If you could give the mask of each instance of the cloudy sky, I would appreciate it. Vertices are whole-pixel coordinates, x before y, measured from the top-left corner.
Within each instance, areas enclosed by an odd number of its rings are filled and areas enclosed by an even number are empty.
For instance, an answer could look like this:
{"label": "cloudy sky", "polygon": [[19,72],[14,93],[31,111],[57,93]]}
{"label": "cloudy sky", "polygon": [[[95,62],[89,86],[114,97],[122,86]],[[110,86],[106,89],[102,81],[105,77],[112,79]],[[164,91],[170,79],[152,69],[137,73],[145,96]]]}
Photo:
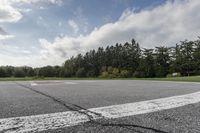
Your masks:
{"label": "cloudy sky", "polygon": [[112,45],[117,42],[122,43],[128,41],[134,38],[140,43],[141,47],[151,48],[155,46],[172,46],[181,40],[193,40],[200,36],[200,0],[0,0],[0,65],[8,65],[21,66],[26,65],[35,67],[47,65],[60,65],[68,58],[74,55],[102,46]]}

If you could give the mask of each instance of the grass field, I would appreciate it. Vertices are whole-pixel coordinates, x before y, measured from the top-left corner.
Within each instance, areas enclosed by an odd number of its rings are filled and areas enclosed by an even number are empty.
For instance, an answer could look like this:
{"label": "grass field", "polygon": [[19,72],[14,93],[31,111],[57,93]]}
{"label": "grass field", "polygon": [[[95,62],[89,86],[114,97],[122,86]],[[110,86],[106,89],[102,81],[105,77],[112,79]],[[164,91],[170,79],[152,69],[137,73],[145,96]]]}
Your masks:
{"label": "grass field", "polygon": [[[38,80],[111,80],[107,78],[75,78],[77,77],[71,78],[63,78],[49,77],[41,78],[31,77],[19,78],[12,77],[8,78],[0,78],[0,81],[23,81]],[[160,78],[112,78],[112,80],[150,80],[165,81],[177,81],[192,82],[200,82],[200,76],[191,76],[189,77],[176,77]]]}
{"label": "grass field", "polygon": [[192,82],[200,82],[200,76],[190,76],[188,77],[174,77],[160,78],[144,78],[144,80],[151,80],[166,81],[177,81]]}

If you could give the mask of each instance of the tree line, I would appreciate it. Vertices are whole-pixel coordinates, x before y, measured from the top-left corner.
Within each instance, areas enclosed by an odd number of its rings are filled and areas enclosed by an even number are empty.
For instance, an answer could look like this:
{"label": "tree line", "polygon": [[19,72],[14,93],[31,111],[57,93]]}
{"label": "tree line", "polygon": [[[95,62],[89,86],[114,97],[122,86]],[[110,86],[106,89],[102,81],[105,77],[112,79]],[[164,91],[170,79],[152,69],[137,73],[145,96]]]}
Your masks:
{"label": "tree line", "polygon": [[38,68],[34,68],[25,66],[24,67],[2,66],[0,68],[0,77],[94,77],[111,78],[122,77],[120,78],[136,77],[140,78],[145,77],[151,78],[154,77],[181,76],[200,75],[200,36],[197,40],[193,41],[187,41],[189,40],[182,41],[173,47],[160,46],[153,49],[143,48],[140,47],[139,43],[132,39],[132,41],[121,44],[118,43],[113,46],[107,46],[106,48],[100,47],[98,49],[89,51],[84,54],[79,54],[68,59],[64,62],[62,66],[47,66]]}

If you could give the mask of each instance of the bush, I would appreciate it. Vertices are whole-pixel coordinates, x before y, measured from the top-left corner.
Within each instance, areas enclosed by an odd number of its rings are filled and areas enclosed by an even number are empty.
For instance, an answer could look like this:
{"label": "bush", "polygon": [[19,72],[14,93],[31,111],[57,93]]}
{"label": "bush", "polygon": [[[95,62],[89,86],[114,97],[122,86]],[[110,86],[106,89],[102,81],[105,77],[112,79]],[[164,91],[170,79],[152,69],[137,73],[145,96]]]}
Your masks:
{"label": "bush", "polygon": [[109,78],[109,75],[107,71],[101,73],[100,78]]}
{"label": "bush", "polygon": [[103,72],[107,71],[107,67],[106,66],[102,66],[101,68],[101,72]]}
{"label": "bush", "polygon": [[25,77],[25,71],[24,73],[23,69],[19,68],[16,68],[14,71],[14,77]]}
{"label": "bush", "polygon": [[195,73],[195,75],[200,75],[200,70],[196,70]]}
{"label": "bush", "polygon": [[115,78],[119,77],[120,76],[120,72],[118,68],[114,68],[112,72],[112,77]]}
{"label": "bush", "polygon": [[85,77],[86,76],[86,72],[84,68],[80,68],[76,73],[76,76],[79,77]]}
{"label": "bush", "polygon": [[112,74],[113,70],[113,69],[110,65],[107,69],[109,70],[107,70],[108,74]]}
{"label": "bush", "polygon": [[87,74],[87,77],[96,77],[96,74],[94,70],[90,70]]}
{"label": "bush", "polygon": [[120,77],[125,78],[131,77],[131,75],[130,71],[126,70],[122,70],[120,73]]}
{"label": "bush", "polygon": [[135,71],[133,75],[133,77],[140,78],[145,77],[145,76],[144,72],[139,71]]}
{"label": "bush", "polygon": [[67,77],[71,77],[72,75],[71,70],[70,72],[67,68],[65,71],[64,69],[64,75],[62,76]]}
{"label": "bush", "polygon": [[6,71],[2,68],[0,68],[0,77],[6,77]]}

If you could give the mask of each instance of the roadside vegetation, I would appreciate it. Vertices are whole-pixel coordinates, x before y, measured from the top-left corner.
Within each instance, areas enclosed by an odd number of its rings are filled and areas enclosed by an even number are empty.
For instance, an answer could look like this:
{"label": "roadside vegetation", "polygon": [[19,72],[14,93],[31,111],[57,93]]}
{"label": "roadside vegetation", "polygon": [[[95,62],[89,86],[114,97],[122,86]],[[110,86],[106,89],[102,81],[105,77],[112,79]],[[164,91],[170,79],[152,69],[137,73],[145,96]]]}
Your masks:
{"label": "roadside vegetation", "polygon": [[63,76],[63,78],[59,77],[20,77],[22,78],[18,77],[19,78],[15,77],[1,78],[0,77],[0,81],[25,81],[42,80],[145,80],[162,81],[175,81],[180,82],[178,81],[183,82],[200,82],[200,76],[187,76],[183,77],[174,77],[158,78],[133,78],[135,77],[129,78],[105,78],[95,77],[91,78],[85,77],[79,78],[81,77],[74,77],[66,78],[68,77],[64,78]]}
{"label": "roadside vegetation", "polygon": [[191,79],[194,81],[199,81],[199,77],[180,77],[183,76],[191,76],[200,75],[200,37],[196,41],[187,41],[189,40],[182,41],[173,47],[158,46],[153,49],[141,48],[139,44],[134,39],[130,42],[126,42],[125,44],[117,44],[113,46],[107,46],[106,48],[100,47],[98,49],[89,51],[84,54],[85,55],[80,54],[65,61],[62,66],[47,66],[38,68],[34,68],[26,66],[21,67],[5,66],[0,66],[0,80],[4,80],[11,79],[15,80],[20,79],[28,80],[31,79],[63,79],[70,78],[74,79],[79,78],[100,79],[127,78],[135,79],[136,78],[144,79],[148,78],[162,80],[163,80],[165,76],[165,80],[182,80],[187,81],[187,79]]}

